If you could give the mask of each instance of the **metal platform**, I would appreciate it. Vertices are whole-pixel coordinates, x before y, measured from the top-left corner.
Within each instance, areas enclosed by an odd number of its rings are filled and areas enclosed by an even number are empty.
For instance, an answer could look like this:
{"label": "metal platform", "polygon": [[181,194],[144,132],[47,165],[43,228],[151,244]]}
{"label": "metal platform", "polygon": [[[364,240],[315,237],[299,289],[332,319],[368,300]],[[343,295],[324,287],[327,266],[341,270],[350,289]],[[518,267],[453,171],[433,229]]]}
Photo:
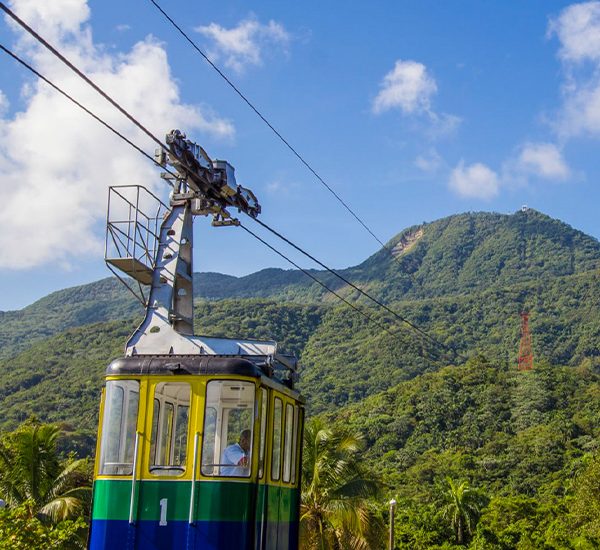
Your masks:
{"label": "metal platform", "polygon": [[133,279],[144,285],[150,285],[152,281],[153,270],[141,261],[135,258],[105,258],[105,261],[109,264],[118,269]]}
{"label": "metal platform", "polygon": [[105,261],[108,267],[146,307],[149,291],[144,289],[152,284],[160,227],[168,208],[156,195],[139,185],[109,187],[109,194],[105,251]]}

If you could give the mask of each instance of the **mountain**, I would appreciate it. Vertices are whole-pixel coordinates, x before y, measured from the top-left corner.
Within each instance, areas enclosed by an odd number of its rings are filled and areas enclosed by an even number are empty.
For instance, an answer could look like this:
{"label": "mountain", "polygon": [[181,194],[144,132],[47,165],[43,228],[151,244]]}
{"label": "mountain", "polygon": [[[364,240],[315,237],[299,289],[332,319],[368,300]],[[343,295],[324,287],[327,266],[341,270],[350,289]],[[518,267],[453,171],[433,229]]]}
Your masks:
{"label": "mountain", "polygon": [[[312,282],[305,274],[298,270],[286,270],[275,268],[268,268],[243,277],[237,277],[210,272],[194,273],[194,291],[196,297],[211,300],[238,298],[269,298],[276,297],[284,299],[289,295],[293,296],[304,289],[304,293],[310,287]],[[314,273],[319,273],[315,269]]]}
{"label": "mountain", "polygon": [[70,328],[95,323],[121,319],[129,319],[137,314],[141,318],[143,308],[116,278],[112,278],[55,292],[18,311],[0,312],[0,358],[10,357],[28,348],[33,342],[37,342]]}
{"label": "mountain", "polygon": [[[324,304],[297,304],[261,299],[227,300],[197,303],[195,321],[200,332],[217,336],[271,338],[280,342],[281,348],[297,354],[303,364],[300,386],[311,413],[334,411],[427,373],[437,371],[450,363],[460,365],[481,353],[507,370],[515,370],[519,333],[519,311],[526,306],[532,312],[532,331],[536,364],[547,362],[557,365],[600,367],[600,319],[597,313],[600,303],[600,274],[589,273],[558,278],[547,284],[530,283],[468,295],[393,303],[394,308],[419,324],[438,339],[457,351],[457,357],[437,357],[410,330],[397,327],[395,336],[384,332],[347,307]],[[76,327],[34,344],[14,357],[0,361],[0,430],[14,427],[33,411],[45,420],[76,423],[84,441],[93,441],[99,395],[103,374],[110,361],[123,353],[123,345],[136,323],[131,319]]]}
{"label": "mountain", "polygon": [[[302,366],[299,387],[306,398],[308,415],[322,415],[330,425],[354,431],[365,437],[364,462],[384,482],[385,494],[398,500],[395,547],[410,550],[445,548],[534,549],[597,548],[600,543],[599,515],[600,427],[600,245],[597,240],[530,209],[510,215],[479,213],[463,214],[406,229],[387,243],[394,255],[383,249],[358,265],[341,270],[344,276],[377,297],[440,343],[436,345],[387,312],[381,310],[326,272],[312,271],[379,323],[374,323],[323,292],[322,288],[296,270],[266,269],[242,278],[204,272],[196,274],[195,328],[198,334],[275,339],[283,349],[298,354]],[[62,429],[61,450],[87,456],[94,454],[99,403],[106,365],[123,353],[123,345],[140,319],[143,310],[117,280],[106,280],[56,292],[20,311],[0,313],[0,432],[14,429],[32,414],[41,420],[59,423]],[[463,545],[457,545],[455,529],[446,511],[453,489],[465,489],[477,497],[481,507]],[[516,367],[521,312],[528,310],[536,365],[532,372],[519,372]]]}
{"label": "mountain", "polygon": [[[519,311],[529,310],[536,362],[573,366],[600,364],[600,272],[600,242],[534,210],[508,215],[481,213],[459,215],[405,230],[390,241],[395,257],[383,249],[357,266],[342,270],[343,274],[436,338],[446,349],[437,348],[394,317],[378,309],[327,273],[313,272],[375,318],[387,328],[387,332],[331,297],[324,297],[322,290],[298,271],[271,269],[240,278],[210,273],[197,275],[195,325],[199,334],[277,339],[282,347],[299,355],[303,368],[300,388],[307,397],[310,413],[332,411],[448,365],[460,365],[481,354],[507,369],[515,366],[519,335]],[[109,279],[57,292],[20,311],[2,313],[0,365],[0,429],[15,425],[23,416],[35,411],[44,419],[67,421],[83,409],[89,413],[84,429],[92,433],[102,372],[111,359],[121,354],[128,335],[139,320],[142,310],[116,280]]]}
{"label": "mountain", "polygon": [[[457,215],[406,229],[396,236],[382,249],[357,266],[337,270],[346,278],[360,285],[384,300],[417,299],[467,293],[492,287],[505,286],[586,272],[600,268],[600,243],[594,238],[574,229],[568,225],[532,209],[527,209],[508,215],[489,213],[469,213]],[[196,274],[196,296],[209,299],[264,297],[282,299],[322,299],[327,291],[297,271],[293,270],[267,269],[247,276],[238,278],[216,274]],[[337,290],[345,285],[332,275],[315,269],[314,274]]]}
{"label": "mountain", "polygon": [[[549,281],[557,277],[589,272],[600,268],[600,243],[595,239],[537,211],[530,209],[510,215],[487,213],[470,213],[457,215],[406,229],[395,237],[381,250],[357,266],[338,270],[342,275],[384,302],[464,295],[492,288],[502,288],[522,283]],[[26,348],[30,343],[58,333],[65,329],[90,323],[121,319],[144,313],[141,307],[117,279],[109,278],[93,283],[56,292],[17,312],[0,312],[0,357],[7,357]],[[210,300],[261,298],[307,303],[336,303],[337,299],[299,271],[270,268],[242,277],[237,277],[215,273],[195,273],[195,298]],[[310,271],[332,288],[353,299],[356,293],[333,275],[322,270]]]}

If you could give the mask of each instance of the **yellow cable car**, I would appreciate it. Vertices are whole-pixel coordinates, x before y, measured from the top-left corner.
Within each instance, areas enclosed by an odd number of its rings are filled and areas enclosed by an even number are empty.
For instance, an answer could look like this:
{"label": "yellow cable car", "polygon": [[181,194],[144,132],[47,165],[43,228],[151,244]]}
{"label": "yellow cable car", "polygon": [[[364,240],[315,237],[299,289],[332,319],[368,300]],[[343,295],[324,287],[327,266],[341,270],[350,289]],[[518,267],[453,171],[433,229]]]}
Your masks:
{"label": "yellow cable car", "polygon": [[[105,262],[134,294],[136,281],[147,313],[127,343],[125,357],[116,360],[108,367],[101,405],[89,546],[90,550],[161,550],[298,549],[300,462],[304,407],[303,399],[293,386],[297,376],[297,359],[280,353],[275,342],[194,336],[193,323],[192,216],[213,215],[214,225],[236,225],[225,208],[232,206],[254,218],[261,210],[253,193],[235,184],[234,170],[226,161],[211,161],[204,151],[176,130],[168,134],[169,155],[159,152],[159,162],[173,166],[179,173],[167,208],[156,196],[137,185],[110,188]],[[150,216],[140,207],[155,202]],[[132,278],[122,280],[115,268]],[[142,289],[150,286],[147,297]]]}
{"label": "yellow cable car", "polygon": [[[108,368],[104,395],[96,463],[90,548],[136,548],[153,549],[186,548],[219,549],[232,548],[297,549],[301,442],[304,408],[298,393],[272,377],[264,359],[223,356],[158,357],[128,357],[116,360]],[[240,447],[240,435],[248,433],[247,450]],[[244,453],[244,458],[235,462],[236,453]]]}

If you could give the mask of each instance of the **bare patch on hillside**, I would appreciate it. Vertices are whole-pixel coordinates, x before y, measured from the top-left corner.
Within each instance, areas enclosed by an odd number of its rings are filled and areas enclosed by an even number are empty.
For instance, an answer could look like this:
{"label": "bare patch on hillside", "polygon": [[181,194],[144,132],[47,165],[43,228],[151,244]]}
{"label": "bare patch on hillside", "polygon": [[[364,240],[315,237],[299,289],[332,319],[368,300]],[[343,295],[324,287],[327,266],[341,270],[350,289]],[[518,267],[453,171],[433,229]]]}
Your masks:
{"label": "bare patch on hillside", "polygon": [[410,251],[424,234],[423,228],[420,228],[412,232],[403,235],[399,241],[392,250],[392,254],[396,257],[403,255]]}

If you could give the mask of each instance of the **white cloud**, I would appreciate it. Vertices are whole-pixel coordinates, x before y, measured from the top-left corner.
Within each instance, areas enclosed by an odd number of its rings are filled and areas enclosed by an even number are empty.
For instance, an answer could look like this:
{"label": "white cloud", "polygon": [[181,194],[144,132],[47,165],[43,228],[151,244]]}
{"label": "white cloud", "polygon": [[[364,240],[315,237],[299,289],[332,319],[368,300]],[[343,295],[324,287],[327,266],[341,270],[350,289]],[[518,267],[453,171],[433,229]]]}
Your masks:
{"label": "white cloud", "polygon": [[517,161],[517,166],[520,171],[546,179],[563,180],[569,177],[570,171],[563,157],[561,152],[556,145],[549,143],[526,143],[522,148]]}
{"label": "white cloud", "polygon": [[587,82],[578,82],[571,80],[570,84],[564,88],[564,101],[561,113],[558,118],[557,129],[560,135],[566,138],[584,135],[595,137],[600,136],[600,81],[595,78]]}
{"label": "white cloud", "polygon": [[223,58],[226,66],[239,73],[243,72],[246,67],[252,65],[258,66],[263,64],[263,50],[267,47],[277,46],[285,50],[290,40],[290,35],[281,24],[271,20],[266,24],[261,24],[254,16],[242,21],[235,27],[227,29],[214,22],[206,26],[199,26],[194,30],[211,39],[213,43],[209,54],[216,61]]}
{"label": "white cloud", "polygon": [[557,36],[560,43],[559,56],[563,63],[564,72],[563,95],[563,105],[555,124],[557,132],[564,139],[580,135],[600,136],[600,2],[594,1],[571,5],[563,10],[558,16],[550,22],[548,32],[550,36]]}
{"label": "white cloud", "polygon": [[[26,105],[23,111],[0,117],[0,268],[12,269],[32,268],[50,262],[66,266],[80,255],[96,255],[102,252],[103,231],[100,227],[104,218],[108,184],[139,184],[163,190],[163,185],[151,163],[42,82],[32,81],[21,91]],[[112,55],[93,42],[91,30],[87,23],[90,13],[85,0],[54,0],[50,2],[19,0],[12,3],[19,16],[51,40],[71,60],[159,137],[173,127],[204,132],[213,136],[228,138],[234,134],[233,125],[202,108],[181,102],[177,85],[171,74],[165,49],[151,37],[139,42],[127,53]],[[152,151],[155,145],[95,92],[33,41],[20,35],[18,47],[22,55],[30,59],[36,68],[146,150]]]}
{"label": "white cloud", "polygon": [[417,156],[414,162],[417,167],[422,171],[431,173],[438,170],[442,163],[442,159],[438,152],[434,149],[430,149],[430,150],[423,154]]}
{"label": "white cloud", "polygon": [[451,173],[449,183],[449,187],[459,195],[466,198],[475,198],[488,200],[498,195],[499,189],[499,179],[497,174],[487,166],[481,163],[476,163],[466,166],[462,160]]}
{"label": "white cloud", "polygon": [[461,122],[460,118],[454,115],[443,113],[436,113],[432,107],[432,100],[437,92],[437,83],[424,64],[410,60],[397,60],[393,69],[385,75],[380,85],[380,90],[372,103],[372,113],[381,114],[391,110],[399,110],[403,115],[420,116],[425,118],[427,124],[424,129],[431,139],[435,139],[453,132]]}
{"label": "white cloud", "polygon": [[377,114],[393,109],[399,109],[405,114],[417,114],[431,111],[431,98],[437,91],[437,86],[434,78],[429,74],[424,64],[413,61],[397,60],[393,69],[386,74],[380,85],[381,90],[373,101],[373,112]]}
{"label": "white cloud", "polygon": [[0,89],[0,116],[4,116],[8,110],[9,106],[9,102],[8,99],[4,93]]}
{"label": "white cloud", "polygon": [[593,1],[570,5],[562,11],[558,18],[551,20],[549,27],[549,35],[556,34],[561,44],[559,54],[562,59],[568,62],[579,62],[587,60],[600,62],[600,2]]}
{"label": "white cloud", "polygon": [[[12,0],[10,3],[13,11],[31,27],[51,43],[62,41],[69,36],[75,38],[83,32],[82,25],[90,18],[90,10],[86,0],[54,0],[47,2],[41,2],[37,0]],[[15,28],[19,28],[9,17],[5,18]],[[27,38],[31,43],[34,38]]]}

